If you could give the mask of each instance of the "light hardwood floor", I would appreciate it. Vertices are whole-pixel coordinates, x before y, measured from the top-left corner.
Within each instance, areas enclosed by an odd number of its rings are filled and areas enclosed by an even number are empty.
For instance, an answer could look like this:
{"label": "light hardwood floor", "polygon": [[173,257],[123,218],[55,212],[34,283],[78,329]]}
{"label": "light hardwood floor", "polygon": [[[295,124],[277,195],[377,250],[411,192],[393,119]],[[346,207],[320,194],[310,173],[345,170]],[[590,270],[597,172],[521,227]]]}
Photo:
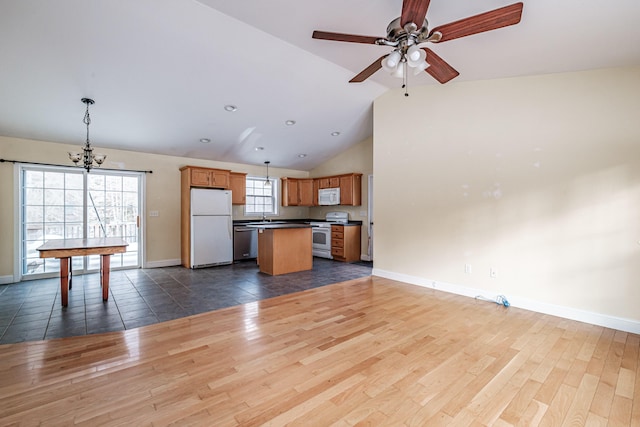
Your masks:
{"label": "light hardwood floor", "polygon": [[354,425],[465,426],[640,426],[640,337],[635,335],[378,278],[373,276],[122,332],[0,346],[0,425],[161,425],[250,426],[255,425],[348,426]]}

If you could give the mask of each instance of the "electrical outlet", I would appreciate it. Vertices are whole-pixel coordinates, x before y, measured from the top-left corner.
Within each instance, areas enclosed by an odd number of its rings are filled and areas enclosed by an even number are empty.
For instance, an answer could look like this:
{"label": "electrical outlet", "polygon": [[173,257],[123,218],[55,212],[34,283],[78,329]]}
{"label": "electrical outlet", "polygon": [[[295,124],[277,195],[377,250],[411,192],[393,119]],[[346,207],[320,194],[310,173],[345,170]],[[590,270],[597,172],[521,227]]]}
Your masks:
{"label": "electrical outlet", "polygon": [[494,268],[490,268],[490,277],[493,278],[497,278],[497,270]]}
{"label": "electrical outlet", "polygon": [[469,264],[465,264],[465,273],[467,274],[471,274],[472,272],[472,266]]}

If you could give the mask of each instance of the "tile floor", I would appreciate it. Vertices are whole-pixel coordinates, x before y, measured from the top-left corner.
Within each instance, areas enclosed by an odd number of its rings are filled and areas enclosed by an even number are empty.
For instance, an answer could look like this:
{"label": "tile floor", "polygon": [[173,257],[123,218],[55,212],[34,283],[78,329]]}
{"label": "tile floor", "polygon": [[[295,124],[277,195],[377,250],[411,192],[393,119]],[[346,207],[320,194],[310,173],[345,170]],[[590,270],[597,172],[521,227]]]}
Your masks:
{"label": "tile floor", "polygon": [[314,257],[313,270],[278,276],[270,276],[259,272],[255,262],[248,261],[231,265],[194,270],[178,267],[111,271],[109,301],[102,302],[98,273],[73,277],[73,286],[69,293],[69,305],[65,308],[61,307],[59,278],[34,280],[0,286],[0,344],[65,337],[129,329],[240,304],[248,303],[276,296],[370,275],[371,263],[343,263]]}

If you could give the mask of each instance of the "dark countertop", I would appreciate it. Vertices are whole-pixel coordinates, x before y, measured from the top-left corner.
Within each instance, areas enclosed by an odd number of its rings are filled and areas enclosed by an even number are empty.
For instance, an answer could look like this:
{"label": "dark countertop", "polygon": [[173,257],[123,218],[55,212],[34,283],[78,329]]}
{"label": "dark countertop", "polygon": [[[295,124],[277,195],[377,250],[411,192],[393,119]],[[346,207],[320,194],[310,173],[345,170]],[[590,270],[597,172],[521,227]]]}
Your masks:
{"label": "dark countertop", "polygon": [[[257,219],[255,220],[234,220],[233,223],[234,226],[245,225],[260,225],[266,223],[271,222],[279,224],[297,224],[308,225],[309,222],[328,222],[323,219],[277,219],[262,221]],[[356,225],[363,225],[363,221],[349,221],[348,223],[336,225],[343,225],[347,226]]]}
{"label": "dark countertop", "polygon": [[304,228],[309,228],[313,227],[309,224],[297,223],[281,223],[275,222],[273,223],[260,223],[262,224],[252,223],[245,224],[243,225],[250,228],[263,229],[281,229]]}

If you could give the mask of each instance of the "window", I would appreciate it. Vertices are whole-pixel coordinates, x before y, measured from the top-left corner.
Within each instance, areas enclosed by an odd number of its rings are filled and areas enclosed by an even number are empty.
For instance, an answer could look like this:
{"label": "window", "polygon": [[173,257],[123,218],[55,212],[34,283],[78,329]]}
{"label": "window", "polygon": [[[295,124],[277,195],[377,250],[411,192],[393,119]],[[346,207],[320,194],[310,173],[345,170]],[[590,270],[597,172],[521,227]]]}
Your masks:
{"label": "window", "polygon": [[266,178],[260,177],[251,177],[247,176],[246,181],[246,194],[245,215],[249,216],[258,214],[261,215],[278,215],[278,179],[269,178],[270,185],[266,185]]}
{"label": "window", "polygon": [[[139,173],[113,172],[93,170],[90,174],[79,168],[68,168],[33,166],[20,166],[21,207],[20,212],[21,277],[28,276],[34,278],[59,273],[59,260],[53,258],[41,259],[36,249],[46,241],[52,239],[72,238],[121,237],[129,243],[126,253],[111,255],[111,268],[139,267],[141,258],[139,245],[140,237],[138,224],[143,176]],[[100,256],[94,255],[85,257],[73,257],[72,261],[74,273],[100,270]]]}

